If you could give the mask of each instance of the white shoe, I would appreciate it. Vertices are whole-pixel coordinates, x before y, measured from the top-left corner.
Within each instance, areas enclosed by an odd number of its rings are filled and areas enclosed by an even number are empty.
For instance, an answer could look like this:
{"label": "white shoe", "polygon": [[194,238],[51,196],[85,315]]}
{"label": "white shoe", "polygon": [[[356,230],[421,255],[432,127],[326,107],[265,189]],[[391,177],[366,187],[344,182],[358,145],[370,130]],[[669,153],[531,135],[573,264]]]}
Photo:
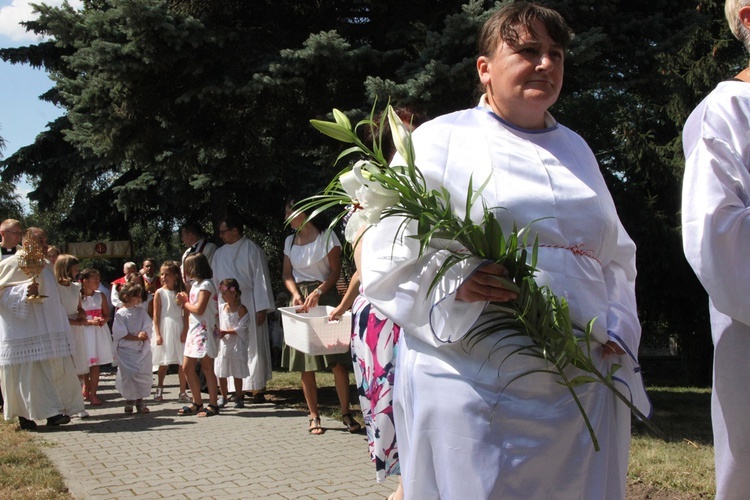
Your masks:
{"label": "white shoe", "polygon": [[87,418],[89,417],[89,413],[85,410],[82,411],[73,415],[75,417],[82,418]]}
{"label": "white shoe", "polygon": [[191,403],[192,401],[192,399],[188,396],[186,392],[182,392],[179,394],[178,401],[181,403]]}
{"label": "white shoe", "polygon": [[163,389],[157,386],[156,391],[154,398],[154,401],[157,402],[161,402],[163,399]]}
{"label": "white shoe", "polygon": [[226,401],[223,397],[219,397],[217,401],[217,406],[220,408],[224,408],[226,405]]}

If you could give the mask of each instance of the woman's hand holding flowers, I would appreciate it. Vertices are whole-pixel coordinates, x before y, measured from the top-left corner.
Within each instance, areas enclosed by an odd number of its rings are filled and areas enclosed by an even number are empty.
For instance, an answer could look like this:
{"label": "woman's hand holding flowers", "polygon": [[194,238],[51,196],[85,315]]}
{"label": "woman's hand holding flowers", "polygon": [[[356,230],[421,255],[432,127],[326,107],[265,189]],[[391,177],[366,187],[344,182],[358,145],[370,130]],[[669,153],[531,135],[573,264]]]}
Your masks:
{"label": "woman's hand holding flowers", "polygon": [[479,268],[459,287],[455,299],[467,302],[487,301],[492,302],[505,302],[516,299],[519,294],[506,288],[498,278],[508,278],[508,271],[504,266],[494,263],[489,263]]}

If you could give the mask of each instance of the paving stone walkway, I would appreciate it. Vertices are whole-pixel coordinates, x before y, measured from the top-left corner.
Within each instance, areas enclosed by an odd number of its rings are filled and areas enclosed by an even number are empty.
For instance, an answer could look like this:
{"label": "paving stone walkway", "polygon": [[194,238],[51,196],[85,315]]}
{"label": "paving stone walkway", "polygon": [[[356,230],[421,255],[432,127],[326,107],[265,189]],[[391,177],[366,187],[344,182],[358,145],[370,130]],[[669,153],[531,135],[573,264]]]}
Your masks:
{"label": "paving stone walkway", "polygon": [[176,402],[178,390],[176,375],[168,375],[165,386],[165,401],[159,404],[148,402],[151,413],[144,415],[127,415],[123,413],[124,402],[114,389],[114,376],[102,377],[99,396],[106,402],[102,407],[86,406],[91,416],[86,419],[74,418],[71,424],[58,428],[39,427],[38,438],[44,445],[43,449],[63,475],[72,495],[77,499],[115,498],[294,499],[384,499],[396,488],[397,482],[390,477],[384,485],[376,484],[374,465],[368,460],[366,434],[349,434],[339,421],[322,417],[325,435],[317,436],[306,433],[307,417],[305,413],[267,403],[259,404],[247,403],[244,409],[232,409],[232,402],[219,416],[204,418],[176,416],[177,411],[182,405]]}

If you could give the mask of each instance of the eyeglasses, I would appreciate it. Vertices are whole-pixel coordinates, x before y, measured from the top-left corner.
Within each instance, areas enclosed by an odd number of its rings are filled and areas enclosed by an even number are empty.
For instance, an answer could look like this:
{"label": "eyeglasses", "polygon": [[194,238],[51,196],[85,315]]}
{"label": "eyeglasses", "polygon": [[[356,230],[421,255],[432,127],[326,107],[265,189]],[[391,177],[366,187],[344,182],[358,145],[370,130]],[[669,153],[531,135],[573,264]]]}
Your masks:
{"label": "eyeglasses", "polygon": [[222,235],[227,232],[232,231],[234,228],[230,229],[221,229],[219,230],[219,234]]}

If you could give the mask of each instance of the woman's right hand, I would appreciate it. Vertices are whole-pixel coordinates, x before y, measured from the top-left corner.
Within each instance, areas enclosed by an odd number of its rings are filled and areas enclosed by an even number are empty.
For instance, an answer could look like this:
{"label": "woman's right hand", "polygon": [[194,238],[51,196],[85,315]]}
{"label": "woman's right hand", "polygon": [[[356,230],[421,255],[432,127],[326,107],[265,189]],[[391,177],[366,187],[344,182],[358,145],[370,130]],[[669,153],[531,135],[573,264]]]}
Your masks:
{"label": "woman's right hand", "polygon": [[468,278],[458,289],[456,295],[456,299],[467,302],[489,301],[490,302],[505,302],[516,299],[518,294],[504,287],[499,278],[508,278],[508,272],[505,267],[494,263],[489,263],[481,267]]}
{"label": "woman's right hand", "polygon": [[329,321],[334,321],[338,320],[346,313],[348,309],[344,307],[341,304],[334,309],[333,309],[331,313],[328,318]]}
{"label": "woman's right hand", "polygon": [[299,306],[304,304],[304,300],[303,299],[299,293],[298,293],[293,296],[293,306]]}

